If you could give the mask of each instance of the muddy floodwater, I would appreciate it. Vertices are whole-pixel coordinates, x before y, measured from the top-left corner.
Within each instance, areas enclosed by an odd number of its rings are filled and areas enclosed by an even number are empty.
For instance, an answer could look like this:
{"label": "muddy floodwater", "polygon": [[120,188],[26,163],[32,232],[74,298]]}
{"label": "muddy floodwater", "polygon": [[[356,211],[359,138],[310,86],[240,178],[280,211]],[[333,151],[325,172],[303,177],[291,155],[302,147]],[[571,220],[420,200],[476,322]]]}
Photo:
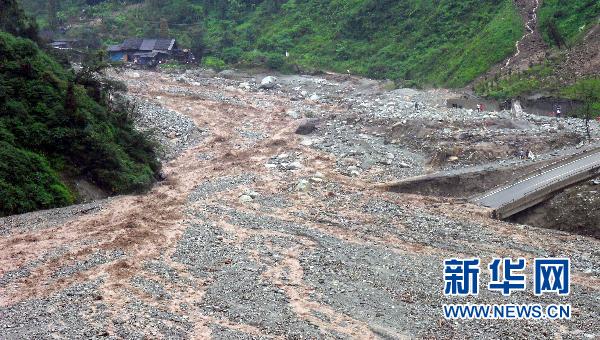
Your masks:
{"label": "muddy floodwater", "polygon": [[[600,241],[592,237],[492,220],[487,210],[457,198],[384,191],[381,184],[429,173],[517,160],[518,151],[526,147],[539,156],[574,147],[582,141],[582,122],[572,119],[557,120],[533,115],[485,112],[446,108],[446,100],[456,95],[446,90],[386,90],[381,82],[344,75],[280,76],[274,89],[260,89],[261,75],[196,70],[172,74],[130,70],[115,75],[127,83],[131,96],[141,103],[137,126],[152,132],[164,148],[164,180],[144,195],[115,197],[86,204],[0,219],[0,338],[179,338],[258,339],[266,338],[335,339],[470,338],[484,332],[493,338],[524,338],[536,333],[552,337],[597,337],[600,333],[597,313],[600,296]],[[518,327],[500,327],[494,322],[449,322],[442,318],[441,305],[448,302],[442,291],[443,260],[457,256],[481,258],[559,256],[571,257],[573,286],[568,301],[578,310],[574,320],[549,322],[519,321]],[[486,291],[479,296],[479,303],[506,303],[506,297]],[[518,303],[536,303],[541,300],[530,291],[516,293]],[[415,101],[424,104],[415,110]]]}

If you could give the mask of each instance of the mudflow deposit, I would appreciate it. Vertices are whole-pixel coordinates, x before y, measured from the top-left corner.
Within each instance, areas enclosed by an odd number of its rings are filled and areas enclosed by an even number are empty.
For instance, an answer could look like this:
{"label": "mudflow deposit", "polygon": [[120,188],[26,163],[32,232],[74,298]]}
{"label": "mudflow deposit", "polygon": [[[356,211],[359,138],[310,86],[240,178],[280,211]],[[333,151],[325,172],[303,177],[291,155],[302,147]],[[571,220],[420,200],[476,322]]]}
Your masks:
{"label": "mudflow deposit", "polygon": [[[197,70],[174,74],[130,70],[113,74],[128,84],[131,101],[137,105],[137,127],[150,132],[161,144],[165,179],[144,195],[115,197],[75,206],[0,219],[0,339],[59,338],[216,338],[220,339],[413,338],[538,338],[575,339],[600,337],[600,240],[579,233],[534,227],[490,219],[490,212],[463,199],[474,191],[457,196],[390,192],[386,183],[434,172],[449,172],[475,168],[518,169],[582,147],[585,133],[583,120],[550,118],[506,111],[479,113],[472,109],[447,108],[446,101],[457,95],[445,90],[386,90],[390,84],[343,75],[289,76],[247,75],[236,71],[215,72]],[[507,298],[482,288],[477,299],[453,299],[443,296],[443,259],[481,257],[484,264],[494,257],[525,257],[529,264],[535,257],[570,257],[572,265],[570,297],[534,296],[531,288]],[[568,321],[446,321],[442,316],[442,303],[571,303],[574,317]],[[590,180],[580,188],[587,193],[586,200],[597,199],[599,187]],[[511,179],[510,174],[480,186],[491,188]],[[598,207],[579,202],[577,213]],[[600,127],[594,121],[591,135],[600,136]],[[482,276],[481,288],[487,285],[487,275]],[[527,160],[518,156],[528,150]],[[577,201],[578,193],[566,195]]]}

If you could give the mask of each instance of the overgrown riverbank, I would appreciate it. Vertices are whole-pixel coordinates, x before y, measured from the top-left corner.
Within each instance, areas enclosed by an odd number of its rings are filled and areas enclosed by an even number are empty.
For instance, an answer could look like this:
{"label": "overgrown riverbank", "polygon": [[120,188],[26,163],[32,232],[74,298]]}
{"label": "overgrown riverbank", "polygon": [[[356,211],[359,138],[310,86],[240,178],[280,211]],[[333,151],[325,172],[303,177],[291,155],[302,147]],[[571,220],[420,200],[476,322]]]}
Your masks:
{"label": "overgrown riverbank", "polygon": [[41,50],[32,40],[7,33],[1,29],[35,38],[35,27],[23,25],[26,21],[21,15],[14,1],[3,1],[3,13],[14,13],[15,17],[3,18],[0,27],[0,216],[67,205],[78,199],[73,180],[80,179],[87,181],[111,194],[143,191],[151,186],[160,167],[155,155],[154,146],[145,136],[135,130],[127,110],[109,106],[102,83],[93,76],[85,80]]}

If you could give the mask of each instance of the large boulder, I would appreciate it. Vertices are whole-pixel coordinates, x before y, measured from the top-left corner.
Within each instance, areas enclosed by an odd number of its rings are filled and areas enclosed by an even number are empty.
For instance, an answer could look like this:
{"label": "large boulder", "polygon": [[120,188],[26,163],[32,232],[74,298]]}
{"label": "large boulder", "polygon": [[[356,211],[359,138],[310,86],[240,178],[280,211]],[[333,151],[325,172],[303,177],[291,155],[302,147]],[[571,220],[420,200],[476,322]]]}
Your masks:
{"label": "large boulder", "polygon": [[218,76],[223,77],[221,78],[231,79],[235,78],[237,76],[237,72],[235,70],[227,69],[218,73]]}
{"label": "large boulder", "polygon": [[272,76],[268,76],[264,78],[263,78],[260,85],[260,88],[265,89],[270,89],[274,88],[277,84],[277,78]]}
{"label": "large boulder", "polygon": [[319,119],[303,119],[300,124],[296,130],[295,133],[301,135],[308,135],[315,131],[319,123]]}

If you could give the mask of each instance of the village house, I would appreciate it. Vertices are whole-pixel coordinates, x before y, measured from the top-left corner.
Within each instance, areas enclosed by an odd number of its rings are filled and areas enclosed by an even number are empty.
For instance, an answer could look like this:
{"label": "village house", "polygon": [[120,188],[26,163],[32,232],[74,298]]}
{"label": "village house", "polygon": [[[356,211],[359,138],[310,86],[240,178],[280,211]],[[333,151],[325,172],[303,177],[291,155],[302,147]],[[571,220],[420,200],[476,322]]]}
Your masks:
{"label": "village house", "polygon": [[74,39],[62,38],[64,39],[53,39],[49,44],[52,48],[61,49],[70,49],[78,47],[82,47],[81,46],[80,40]]}
{"label": "village house", "polygon": [[109,46],[108,50],[109,56],[111,61],[116,61],[133,62],[143,64],[157,62],[163,59],[168,59],[168,57],[177,47],[175,39],[153,39],[131,38],[118,45]]}
{"label": "village house", "polygon": [[194,60],[193,55],[189,52],[184,50],[180,50],[175,39],[153,39],[131,38],[118,45],[109,46],[108,51],[109,57],[111,61],[118,61],[129,62],[145,66],[154,66],[162,62],[173,59],[185,62],[189,60]]}

